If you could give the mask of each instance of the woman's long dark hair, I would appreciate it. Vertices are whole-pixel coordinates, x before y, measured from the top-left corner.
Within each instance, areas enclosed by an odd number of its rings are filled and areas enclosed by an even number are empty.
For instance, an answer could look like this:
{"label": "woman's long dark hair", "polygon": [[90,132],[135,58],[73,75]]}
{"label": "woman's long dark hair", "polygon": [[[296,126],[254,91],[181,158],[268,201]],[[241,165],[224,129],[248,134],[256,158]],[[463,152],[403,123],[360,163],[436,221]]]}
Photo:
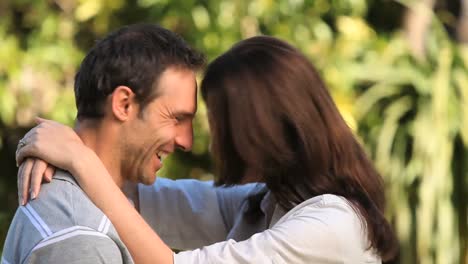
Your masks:
{"label": "woman's long dark hair", "polygon": [[249,181],[261,181],[266,183],[280,205],[287,210],[311,197],[324,194],[334,194],[347,198],[359,214],[367,230],[370,247],[374,248],[384,261],[391,259],[396,254],[397,244],[391,226],[384,217],[385,196],[382,179],[368,158],[341,116],[325,86],[312,64],[295,48],[281,40],[272,37],[258,36],[240,42],[215,60],[208,67],[200,89],[207,105],[212,135],[212,148],[218,170],[218,184],[231,185]]}

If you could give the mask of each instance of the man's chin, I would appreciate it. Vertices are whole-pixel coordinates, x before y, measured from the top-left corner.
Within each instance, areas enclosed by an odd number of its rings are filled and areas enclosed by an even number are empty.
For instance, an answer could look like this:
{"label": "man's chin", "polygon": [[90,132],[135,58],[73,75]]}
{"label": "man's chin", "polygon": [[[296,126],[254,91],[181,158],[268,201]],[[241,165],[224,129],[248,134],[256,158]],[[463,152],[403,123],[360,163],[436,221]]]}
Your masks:
{"label": "man's chin", "polygon": [[157,178],[157,176],[155,175],[150,177],[144,177],[146,176],[141,177],[139,182],[142,184],[147,185],[153,185],[155,182]]}

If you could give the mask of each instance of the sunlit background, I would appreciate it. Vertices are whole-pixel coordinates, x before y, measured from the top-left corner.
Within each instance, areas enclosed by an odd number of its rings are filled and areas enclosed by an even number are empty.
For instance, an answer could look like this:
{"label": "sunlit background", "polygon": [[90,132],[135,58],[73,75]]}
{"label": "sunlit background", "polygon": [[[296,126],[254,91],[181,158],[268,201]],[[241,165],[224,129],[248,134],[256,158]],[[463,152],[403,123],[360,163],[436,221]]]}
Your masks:
{"label": "sunlit background", "polygon": [[[16,173],[14,153],[18,141],[33,124],[33,118],[38,115],[73,125],[76,110],[73,97],[73,78],[80,61],[96,40],[122,25],[139,22],[157,23],[180,34],[190,43],[205,53],[210,60],[241,39],[260,34],[273,35],[286,40],[301,49],[319,69],[349,126],[354,130],[385,179],[388,202],[387,215],[394,225],[401,244],[400,259],[393,263],[468,263],[467,243],[468,161],[468,0],[417,0],[413,1],[367,0],[203,0],[0,0],[0,167],[3,172],[0,178],[0,251],[10,222],[17,206]],[[162,175],[173,178],[195,178],[210,179],[212,165],[208,151],[209,135],[205,107],[201,101],[195,124],[195,141],[192,153],[177,153],[167,160]]]}

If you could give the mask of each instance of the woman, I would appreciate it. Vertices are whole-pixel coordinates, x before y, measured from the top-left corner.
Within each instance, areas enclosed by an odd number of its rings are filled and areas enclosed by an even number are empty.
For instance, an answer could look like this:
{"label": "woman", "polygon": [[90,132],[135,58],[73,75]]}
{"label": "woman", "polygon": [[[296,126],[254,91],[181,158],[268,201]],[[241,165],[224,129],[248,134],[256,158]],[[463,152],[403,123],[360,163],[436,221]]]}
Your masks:
{"label": "woman", "polygon": [[[378,263],[394,258],[396,250],[396,242],[390,226],[383,216],[385,199],[382,180],[340,115],[326,88],[311,63],[297,50],[285,42],[272,37],[258,36],[240,42],[209,65],[201,86],[202,94],[207,106],[212,138],[212,149],[218,170],[218,184],[228,186],[251,182],[265,183],[265,192],[248,196],[250,206],[245,211],[239,211],[235,217],[245,217],[248,225],[257,226],[260,198],[270,195],[280,209],[265,220],[269,223],[262,230],[254,229],[247,238],[225,241],[191,251],[184,251],[174,254],[133,208],[126,203],[126,198],[112,181],[109,174],[98,159],[87,151],[85,146],[77,146],[74,153],[49,153],[47,149],[22,148],[17,155],[19,160],[27,156],[38,157],[72,172],[90,198],[110,219],[130,251],[136,263],[171,263],[173,258],[176,263]],[[73,133],[55,124],[53,128],[42,130],[44,134]],[[106,177],[90,178],[86,171],[90,168]],[[50,135],[48,144],[67,144]]]}

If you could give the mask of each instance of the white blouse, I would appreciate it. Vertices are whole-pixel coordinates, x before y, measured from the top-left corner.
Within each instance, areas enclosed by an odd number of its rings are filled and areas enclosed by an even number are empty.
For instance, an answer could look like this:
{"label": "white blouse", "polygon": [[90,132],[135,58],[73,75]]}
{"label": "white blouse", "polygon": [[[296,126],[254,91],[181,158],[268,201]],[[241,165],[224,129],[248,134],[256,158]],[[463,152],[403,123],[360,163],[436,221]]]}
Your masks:
{"label": "white blouse", "polygon": [[[313,197],[296,206],[286,213],[276,204],[273,197],[263,184],[250,184],[228,188],[214,187],[212,183],[193,180],[171,180],[159,178],[153,186],[139,185],[140,213],[170,247],[185,250],[174,254],[174,264],[209,263],[353,263],[381,263],[380,258],[370,249],[366,231],[358,216],[345,198],[329,194]],[[259,207],[261,211],[258,221],[252,223],[246,220],[244,213],[251,206],[246,198],[252,195],[265,193]]]}

